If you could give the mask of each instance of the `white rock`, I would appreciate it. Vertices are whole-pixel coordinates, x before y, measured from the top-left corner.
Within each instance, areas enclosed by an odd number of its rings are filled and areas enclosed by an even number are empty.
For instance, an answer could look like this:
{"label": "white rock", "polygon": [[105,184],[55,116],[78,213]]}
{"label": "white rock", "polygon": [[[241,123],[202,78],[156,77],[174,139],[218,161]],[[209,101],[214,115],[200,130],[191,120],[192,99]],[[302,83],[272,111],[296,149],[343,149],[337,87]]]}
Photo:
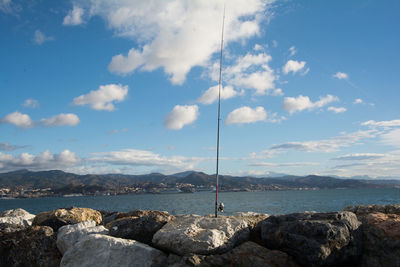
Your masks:
{"label": "white rock", "polygon": [[19,208],[18,209],[8,210],[5,211],[0,214],[0,223],[7,223],[16,225],[29,226],[31,225],[35,215],[28,212],[23,209]]}
{"label": "white rock", "polygon": [[87,236],[77,243],[65,253],[61,261],[60,266],[78,266],[82,267],[105,266],[111,267],[130,266],[163,266],[167,259],[166,255],[162,252],[147,245],[136,241],[118,238],[97,234]]}
{"label": "white rock", "polygon": [[221,216],[217,218],[209,216],[187,215],[177,216],[173,221],[172,221],[163,226],[154,236],[152,242],[159,247],[180,255],[197,254],[201,254],[205,255],[225,252],[231,249],[237,244],[248,240],[250,232],[246,221],[238,218]]}
{"label": "white rock", "polygon": [[86,221],[77,224],[71,225],[66,225],[62,227],[58,230],[57,239],[57,246],[62,255],[63,254],[76,243],[83,238],[90,234],[108,234],[108,230],[103,226],[96,226],[96,221]]}

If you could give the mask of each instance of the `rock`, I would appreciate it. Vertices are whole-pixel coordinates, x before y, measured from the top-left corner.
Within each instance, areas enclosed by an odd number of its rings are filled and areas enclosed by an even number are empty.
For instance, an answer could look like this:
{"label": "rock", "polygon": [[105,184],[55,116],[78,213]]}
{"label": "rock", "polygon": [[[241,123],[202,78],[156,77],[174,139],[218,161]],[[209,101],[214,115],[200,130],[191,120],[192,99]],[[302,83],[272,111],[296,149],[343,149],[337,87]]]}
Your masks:
{"label": "rock", "polygon": [[352,206],[348,206],[343,210],[348,211],[350,211],[361,217],[367,215],[371,213],[375,213],[379,212],[380,213],[391,214],[395,214],[400,215],[400,205],[398,204],[391,204],[387,205],[366,205]]}
{"label": "rock", "polygon": [[[196,255],[184,256],[177,262],[170,265],[175,266],[197,266],[201,267],[222,266],[244,266],[242,267],[253,266],[278,267],[284,266],[287,267],[296,267],[298,266],[289,255],[281,251],[271,250],[249,241],[244,243],[230,251],[224,254],[218,255],[211,255],[207,256],[201,255]],[[171,261],[170,257],[168,261]]]}
{"label": "rock", "polygon": [[269,215],[268,214],[264,214],[252,212],[238,212],[233,216],[239,219],[242,219],[246,221],[249,227],[250,233],[250,240],[260,245],[263,245],[263,242],[261,238],[261,222],[269,217]]}
{"label": "rock", "polygon": [[0,233],[8,233],[18,231],[25,229],[25,226],[18,224],[2,223],[0,223]]}
{"label": "rock", "polygon": [[62,255],[63,254],[76,243],[83,238],[90,234],[108,234],[108,230],[103,226],[96,226],[96,221],[86,221],[77,224],[71,225],[66,225],[62,227],[58,230],[57,237],[57,246]]}
{"label": "rock", "polygon": [[58,250],[56,244],[56,240],[52,228],[45,226],[33,226],[20,231],[8,233],[0,233],[0,266],[36,266],[40,267],[55,266],[59,266],[61,255]]}
{"label": "rock", "polygon": [[153,236],[157,231],[167,223],[171,221],[174,217],[166,212],[156,211],[144,211],[138,210],[126,214],[125,216],[130,216],[128,217],[121,217],[121,214],[118,215],[119,219],[117,219],[111,222],[106,226],[110,231],[111,236],[123,238],[128,239],[133,239],[138,241],[144,243],[151,245]]}
{"label": "rock", "polygon": [[102,215],[102,222],[104,226],[113,221],[116,219],[119,213],[119,212],[100,211]]}
{"label": "rock", "polygon": [[20,208],[19,209],[7,210],[1,213],[0,214],[0,224],[4,224],[27,227],[31,225],[35,215],[32,214]]}
{"label": "rock", "polygon": [[102,266],[114,267],[127,266],[164,266],[167,259],[167,256],[162,252],[145,244],[133,240],[129,240],[97,234],[87,236],[77,243],[63,255],[60,266],[79,266],[83,267]]}
{"label": "rock", "polygon": [[362,266],[374,267],[387,266],[400,266],[400,215],[395,214],[373,213],[366,216],[363,221],[363,247]]}
{"label": "rock", "polygon": [[246,222],[233,217],[220,216],[216,218],[209,216],[187,215],[178,216],[172,221],[164,225],[154,236],[152,243],[156,246],[179,255],[198,254],[203,254],[205,255],[225,252],[231,249],[235,246],[245,241],[248,241],[250,232]]}
{"label": "rock", "polygon": [[262,236],[265,246],[271,249],[277,249],[285,252],[292,256],[299,264],[306,266],[323,266],[328,265],[351,264],[357,261],[361,253],[361,224],[354,213],[346,212],[314,213],[300,213],[276,216],[271,216],[261,223]]}
{"label": "rock", "polygon": [[88,208],[79,208],[74,207],[67,209],[59,209],[51,211],[39,213],[34,219],[32,225],[44,225],[52,227],[55,232],[61,227],[68,224],[74,224],[90,220],[96,222],[96,224],[101,224],[102,220],[101,212]]}

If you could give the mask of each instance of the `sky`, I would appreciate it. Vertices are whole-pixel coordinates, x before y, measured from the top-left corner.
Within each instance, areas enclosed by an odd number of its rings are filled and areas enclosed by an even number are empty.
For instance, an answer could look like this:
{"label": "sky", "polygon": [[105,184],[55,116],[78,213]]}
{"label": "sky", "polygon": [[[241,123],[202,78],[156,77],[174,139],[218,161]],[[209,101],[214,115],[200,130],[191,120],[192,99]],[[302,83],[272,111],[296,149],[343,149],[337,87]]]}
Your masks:
{"label": "sky", "polygon": [[140,174],[155,172],[167,174],[190,170],[215,174],[219,67],[223,12],[225,4],[224,37],[222,68],[220,149],[220,174],[263,176],[281,174],[304,175],[314,174],[345,177],[364,176],[375,178],[400,178],[400,110],[399,106],[400,34],[400,2],[396,0],[321,1],[267,0],[230,1],[198,0],[164,0],[138,1],[118,0],[56,1],[0,0],[0,173],[26,168],[33,171],[57,169],[81,174],[92,173],[111,173]]}

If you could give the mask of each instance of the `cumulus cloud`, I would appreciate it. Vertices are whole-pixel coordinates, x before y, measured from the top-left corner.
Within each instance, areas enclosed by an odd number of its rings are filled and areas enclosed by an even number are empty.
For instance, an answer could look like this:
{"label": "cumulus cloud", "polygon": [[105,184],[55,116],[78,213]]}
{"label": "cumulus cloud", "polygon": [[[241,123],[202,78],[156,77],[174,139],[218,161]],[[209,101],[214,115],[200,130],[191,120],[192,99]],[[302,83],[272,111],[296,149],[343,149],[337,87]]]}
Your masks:
{"label": "cumulus cloud", "polygon": [[0,151],[13,151],[18,149],[25,148],[26,146],[10,145],[9,143],[5,142],[1,143],[0,144]]}
{"label": "cumulus cloud", "polygon": [[91,108],[97,110],[102,110],[113,111],[115,108],[113,102],[119,102],[123,101],[126,97],[128,93],[128,86],[123,86],[120,84],[111,84],[107,85],[101,85],[98,90],[92,90],[87,94],[74,98],[73,103],[75,105],[91,105]]}
{"label": "cumulus cloud", "polygon": [[0,171],[10,171],[17,170],[22,168],[26,168],[32,170],[39,170],[60,169],[78,164],[81,160],[75,153],[68,150],[65,150],[58,154],[52,154],[48,149],[38,155],[34,155],[27,153],[21,153],[18,157],[10,154],[0,153]]}
{"label": "cumulus cloud", "polygon": [[353,103],[354,104],[362,104],[363,102],[363,100],[359,98],[357,99],[355,99]]}
{"label": "cumulus cloud", "polygon": [[12,113],[11,113],[2,118],[0,122],[3,123],[7,123],[12,124],[18,127],[23,128],[29,128],[34,126],[34,122],[31,119],[29,115],[21,113],[17,111]]}
{"label": "cumulus cloud", "polygon": [[38,108],[40,106],[38,101],[34,99],[26,99],[22,105],[25,107],[32,108]]}
{"label": "cumulus cloud", "polygon": [[76,5],[74,5],[72,10],[70,10],[66,16],[65,16],[63,21],[63,25],[74,26],[82,24],[84,21],[83,22],[84,9]]}
{"label": "cumulus cloud", "polygon": [[336,78],[342,80],[340,79],[345,79],[345,80],[349,78],[348,74],[347,74],[343,72],[338,72],[332,75],[332,77]]}
{"label": "cumulus cloud", "polygon": [[[206,91],[203,94],[197,101],[198,102],[204,104],[211,104],[218,99],[219,90],[219,86],[217,85],[212,87],[211,87]],[[228,99],[236,96],[237,92],[230,86],[226,86],[222,88],[221,89],[221,99]]]}
{"label": "cumulus cloud", "polygon": [[[128,51],[114,56],[109,65],[109,70],[114,73],[121,74],[128,74],[136,70],[151,71],[162,67],[173,84],[182,84],[185,80],[187,73],[195,66],[207,66],[214,53],[219,51],[221,35],[221,20],[224,3],[220,1],[185,1],[167,0],[162,1],[91,1],[85,5],[91,16],[99,16],[105,20],[109,28],[113,30],[116,36],[127,37],[134,40],[137,45]],[[245,2],[238,0],[233,0],[226,3],[225,38],[225,44],[237,41],[242,41],[259,34],[259,26],[266,16],[266,11],[270,1],[250,0]],[[70,20],[74,22],[72,12],[80,9],[75,6],[73,11],[65,18],[64,23]],[[82,10],[77,17],[78,24],[82,22]]]}
{"label": "cumulus cloud", "polygon": [[292,46],[289,48],[290,56],[294,56],[297,52],[297,50],[295,46]]}
{"label": "cumulus cloud", "polygon": [[[229,84],[233,86],[241,88],[246,89],[254,90],[256,95],[263,95],[269,93],[274,94],[277,90],[281,90],[275,88],[275,82],[278,78],[273,71],[268,65],[272,58],[271,56],[265,53],[254,54],[248,53],[247,54],[236,59],[236,60],[232,66],[229,66],[223,70],[224,76],[224,81]],[[214,67],[214,71],[211,77],[215,80],[219,79],[218,78],[217,71],[219,69]]]}
{"label": "cumulus cloud", "polygon": [[[304,69],[306,64],[306,62],[304,61],[288,60],[287,62],[282,69],[284,74],[288,74],[290,72],[296,73]],[[306,69],[304,73],[305,73],[309,71],[309,69]]]}
{"label": "cumulus cloud", "polygon": [[371,153],[355,153],[351,154],[348,154],[334,158],[333,159],[333,160],[350,161],[366,160],[377,159],[384,157],[385,157],[385,154]]}
{"label": "cumulus cloud", "polygon": [[80,120],[78,116],[74,114],[70,113],[66,114],[61,114],[53,116],[49,118],[45,118],[40,120],[41,125],[48,127],[49,126],[74,126],[78,124],[79,124]]}
{"label": "cumulus cloud", "polygon": [[195,120],[196,121],[199,115],[198,106],[196,105],[176,105],[170,113],[165,117],[164,121],[164,125],[167,129],[174,130],[180,130],[186,125],[192,124]]}
{"label": "cumulus cloud", "polygon": [[328,109],[326,110],[331,111],[337,114],[339,113],[343,113],[347,111],[347,109],[343,107],[328,107]]}
{"label": "cumulus cloud", "polygon": [[324,97],[320,97],[318,101],[314,102],[312,102],[308,96],[299,95],[298,97],[285,97],[284,99],[282,108],[292,114],[296,112],[299,112],[305,110],[312,110],[318,108],[320,108],[332,102],[339,101],[338,97],[332,95],[328,95]]}
{"label": "cumulus cloud", "polygon": [[398,147],[400,148],[400,129],[395,129],[381,135],[382,142],[387,145],[391,146]]}
{"label": "cumulus cloud", "polygon": [[395,127],[400,126],[400,119],[396,120],[384,121],[378,121],[370,120],[362,123],[361,125],[365,126],[378,127]]}
{"label": "cumulus cloud", "polygon": [[53,41],[54,39],[55,38],[51,36],[47,36],[39,30],[36,30],[34,34],[33,42],[38,45],[40,45],[44,43],[45,42],[49,41]]}
{"label": "cumulus cloud", "polygon": [[259,121],[266,121],[267,117],[267,113],[264,109],[264,108],[260,106],[253,109],[247,106],[243,106],[245,107],[238,108],[234,110],[228,115],[226,120],[225,123],[227,125],[236,124],[253,123]]}

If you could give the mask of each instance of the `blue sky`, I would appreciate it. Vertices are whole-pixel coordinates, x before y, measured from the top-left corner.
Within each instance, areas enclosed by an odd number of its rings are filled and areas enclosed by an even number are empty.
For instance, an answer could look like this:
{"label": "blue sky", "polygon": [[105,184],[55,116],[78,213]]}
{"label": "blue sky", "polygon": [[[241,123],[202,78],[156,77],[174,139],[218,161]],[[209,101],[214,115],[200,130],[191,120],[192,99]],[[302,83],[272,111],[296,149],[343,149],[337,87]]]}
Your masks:
{"label": "blue sky", "polygon": [[[130,174],[155,172],[172,173],[191,169],[215,174],[217,111],[216,97],[218,81],[219,51],[224,1],[32,1],[0,0],[0,33],[2,37],[0,53],[0,173],[24,168],[34,170],[60,169],[77,173],[111,173],[120,172]],[[223,75],[220,173],[235,175],[265,175],[280,173],[299,175],[316,174],[322,175],[388,177],[400,178],[400,125],[398,71],[400,67],[399,47],[400,5],[399,1],[293,1],[226,1],[225,40],[223,55]]]}

